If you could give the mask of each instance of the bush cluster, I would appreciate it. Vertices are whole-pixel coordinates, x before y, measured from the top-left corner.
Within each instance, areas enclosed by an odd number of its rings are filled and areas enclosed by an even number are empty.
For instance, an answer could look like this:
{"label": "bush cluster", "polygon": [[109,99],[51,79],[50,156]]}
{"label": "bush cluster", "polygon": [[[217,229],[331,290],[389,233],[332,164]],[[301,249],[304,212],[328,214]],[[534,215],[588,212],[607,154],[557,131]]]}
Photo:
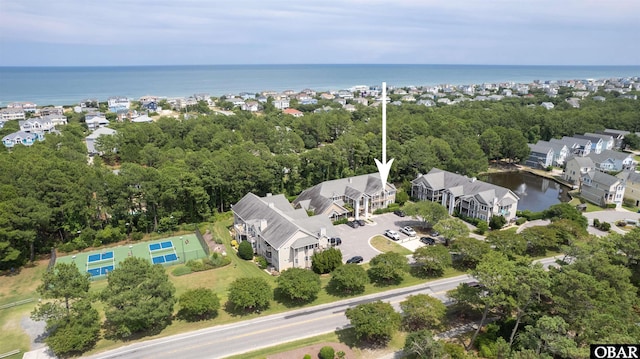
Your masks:
{"label": "bush cluster", "polygon": [[519,217],[524,218],[528,221],[538,220],[544,218],[544,212],[533,212],[529,210],[525,210],[523,211],[517,211],[516,214]]}
{"label": "bush cluster", "polygon": [[594,227],[606,232],[608,232],[611,228],[611,224],[607,222],[600,222],[600,220],[596,218],[593,221],[593,225]]}

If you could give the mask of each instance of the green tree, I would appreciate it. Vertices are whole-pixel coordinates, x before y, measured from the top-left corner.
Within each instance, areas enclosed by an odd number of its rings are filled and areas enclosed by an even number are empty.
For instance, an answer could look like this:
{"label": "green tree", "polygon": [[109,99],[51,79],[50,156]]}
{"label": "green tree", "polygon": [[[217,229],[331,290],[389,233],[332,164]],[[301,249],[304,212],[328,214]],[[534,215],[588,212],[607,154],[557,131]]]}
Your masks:
{"label": "green tree", "polygon": [[510,292],[511,300],[510,306],[514,309],[516,320],[509,339],[509,346],[512,346],[521,322],[525,316],[532,314],[542,304],[543,298],[548,298],[550,295],[551,281],[548,272],[543,268],[541,264],[520,264],[515,267],[516,287]]}
{"label": "green tree", "polygon": [[469,236],[469,229],[465,223],[459,219],[451,217],[440,221],[432,228],[440,233],[441,236],[445,238],[445,243],[447,246],[451,244],[451,242],[457,239]]}
{"label": "green tree", "polygon": [[365,285],[369,283],[368,277],[365,270],[360,266],[356,264],[347,264],[337,268],[333,271],[329,285],[332,288],[337,292],[350,293],[362,293],[365,289]]}
{"label": "green tree", "polygon": [[587,228],[588,224],[588,221],[577,208],[567,203],[561,203],[550,206],[547,210],[543,211],[544,218],[549,218],[553,222],[558,220],[565,219],[577,222],[583,228]]}
{"label": "green tree", "polygon": [[129,337],[135,333],[147,332],[154,333],[159,331],[170,324],[176,300],[174,296],[175,289],[161,265],[151,265],[148,260],[136,257],[128,257],[117,266],[113,271],[109,273],[107,287],[101,292],[101,297],[105,305],[105,314],[107,321],[107,328],[113,336],[123,338]]}
{"label": "green tree", "polygon": [[622,148],[625,149],[636,150],[640,149],[640,136],[639,136],[634,133],[630,133],[625,135],[622,141]]}
{"label": "green tree", "polygon": [[56,355],[61,357],[72,356],[77,356],[92,348],[99,338],[100,328],[100,317],[98,311],[92,307],[89,299],[83,299],[72,302],[70,314],[58,320],[51,321],[47,321],[47,329],[50,330],[49,334],[44,341]]}
{"label": "green tree", "polygon": [[64,356],[81,353],[91,348],[99,338],[100,324],[100,318],[97,311],[92,307],[88,297],[90,283],[88,273],[82,274],[74,264],[59,263],[50,271],[46,271],[43,275],[43,281],[36,291],[45,299],[53,299],[38,305],[31,315],[34,320],[46,320],[46,327],[50,332],[45,341],[56,355]]}
{"label": "green tree", "polygon": [[388,303],[379,301],[356,305],[358,306],[346,309],[346,315],[354,329],[357,339],[363,341],[378,345],[387,343],[399,328],[401,321],[401,315],[395,311],[392,305]]}
{"label": "green tree", "polygon": [[278,287],[275,289],[289,299],[294,301],[305,302],[311,301],[315,299],[321,288],[320,276],[312,271],[300,268],[289,268],[280,273],[280,275],[277,280]]}
{"label": "green tree", "polygon": [[335,248],[330,248],[323,251],[317,252],[313,254],[311,258],[312,262],[312,269],[315,273],[322,274],[330,273],[337,268],[342,265],[342,252]]}
{"label": "green tree", "polygon": [[417,248],[414,252],[413,256],[416,266],[416,270],[422,274],[428,276],[437,277],[442,276],[447,268],[451,267],[452,263],[451,255],[446,247],[439,245],[435,245],[433,246],[425,246]]}
{"label": "green tree", "polygon": [[513,259],[524,254],[527,248],[527,242],[521,235],[506,231],[492,231],[486,236],[486,241],[498,251],[506,255],[509,259]]}
{"label": "green tree", "polygon": [[423,221],[423,226],[426,228],[431,228],[440,221],[448,217],[448,213],[445,207],[438,203],[429,201],[419,201],[407,205],[404,210],[407,214],[411,216],[420,217]]}
{"label": "green tree", "polygon": [[238,256],[243,259],[246,260],[251,260],[253,257],[254,252],[251,243],[247,241],[243,241],[239,244],[238,249]]}
{"label": "green tree", "polygon": [[452,250],[457,253],[454,257],[454,263],[458,268],[469,269],[474,269],[480,262],[484,255],[491,251],[491,247],[487,242],[473,238],[467,237],[456,239],[452,246]]}
{"label": "green tree", "polygon": [[489,128],[484,131],[480,136],[478,140],[481,147],[486,156],[491,160],[499,159],[501,157],[501,153],[502,141],[500,137],[494,130]]}
{"label": "green tree", "polygon": [[407,257],[395,252],[388,252],[386,253],[382,253],[376,256],[369,262],[370,266],[368,274],[372,281],[379,283],[391,284],[392,283],[399,283],[403,280],[405,273],[409,270]]}
{"label": "green tree", "polygon": [[429,330],[421,330],[419,331],[410,333],[406,336],[403,352],[406,355],[410,358],[425,359],[444,359],[449,358],[444,349],[444,343],[438,340],[434,339],[434,334]]}
{"label": "green tree", "polygon": [[560,317],[554,316],[543,316],[532,325],[526,326],[524,332],[519,336],[518,341],[523,348],[533,350],[538,357],[542,355],[548,355],[551,357],[558,357],[569,358],[576,357],[577,351],[576,343],[567,335],[570,329],[569,325]]}
{"label": "green tree", "polygon": [[46,271],[43,275],[42,284],[37,288],[37,292],[45,299],[52,299],[59,300],[66,311],[66,315],[70,315],[71,305],[73,301],[87,297],[90,284],[89,273],[81,273],[75,264],[58,263],[52,271]]}
{"label": "green tree", "polygon": [[268,308],[273,297],[273,291],[269,284],[265,279],[258,277],[247,277],[243,278],[238,278],[229,285],[228,300],[234,310],[253,311],[262,310]]}
{"label": "green tree", "polygon": [[426,294],[409,295],[404,301],[400,303],[400,307],[404,315],[402,320],[404,328],[409,331],[414,331],[424,329],[440,329],[443,325],[446,313],[446,306],[438,299]]}
{"label": "green tree", "polygon": [[211,289],[205,288],[197,288],[188,290],[181,295],[179,299],[180,309],[178,313],[178,318],[190,321],[194,321],[203,320],[215,317],[220,306],[220,302],[218,297]]}

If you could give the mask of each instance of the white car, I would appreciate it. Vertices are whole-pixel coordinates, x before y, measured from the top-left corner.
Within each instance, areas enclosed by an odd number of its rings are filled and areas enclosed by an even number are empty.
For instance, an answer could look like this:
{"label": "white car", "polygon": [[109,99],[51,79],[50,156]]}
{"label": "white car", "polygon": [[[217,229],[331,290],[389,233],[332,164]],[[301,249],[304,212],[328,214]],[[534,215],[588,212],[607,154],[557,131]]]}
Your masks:
{"label": "white car", "polygon": [[401,232],[411,237],[412,237],[416,236],[416,232],[411,227],[407,226],[400,228],[400,230]]}
{"label": "white car", "polygon": [[399,232],[392,230],[389,229],[384,232],[384,235],[395,241],[398,241],[400,238]]}

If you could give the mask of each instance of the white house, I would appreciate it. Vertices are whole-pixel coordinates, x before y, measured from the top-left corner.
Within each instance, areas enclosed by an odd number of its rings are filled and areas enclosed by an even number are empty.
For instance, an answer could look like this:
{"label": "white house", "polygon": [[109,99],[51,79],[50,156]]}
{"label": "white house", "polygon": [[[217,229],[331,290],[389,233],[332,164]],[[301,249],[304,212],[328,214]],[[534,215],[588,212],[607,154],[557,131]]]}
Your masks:
{"label": "white house", "polygon": [[255,253],[263,257],[273,266],[276,271],[282,271],[289,268],[309,268],[311,264],[311,258],[313,254],[329,246],[328,239],[338,235],[328,217],[322,214],[309,217],[305,209],[295,209],[282,194],[273,196],[269,194],[264,197],[259,197],[252,193],[248,193],[242,199],[232,206],[234,221],[233,230],[237,242],[248,241],[252,244]]}
{"label": "white house", "polygon": [[436,202],[442,204],[448,211],[451,216],[456,211],[463,215],[489,222],[491,217],[501,215],[508,221],[515,219],[519,197],[509,189],[471,178],[435,168],[433,168],[430,172],[424,175],[420,175],[412,181],[411,197],[415,199]]}
{"label": "white house", "polygon": [[89,155],[101,154],[95,147],[97,139],[101,136],[109,135],[113,135],[117,133],[115,130],[105,127],[101,127],[92,132],[90,135],[85,138],[86,145]]}

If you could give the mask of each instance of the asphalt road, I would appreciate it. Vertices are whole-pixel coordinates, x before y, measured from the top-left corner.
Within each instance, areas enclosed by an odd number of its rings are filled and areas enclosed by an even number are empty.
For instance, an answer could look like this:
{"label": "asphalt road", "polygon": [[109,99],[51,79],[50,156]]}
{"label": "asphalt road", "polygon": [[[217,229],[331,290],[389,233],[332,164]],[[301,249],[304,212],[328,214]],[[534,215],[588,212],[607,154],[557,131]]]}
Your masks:
{"label": "asphalt road", "polygon": [[[311,307],[215,327],[129,345],[113,350],[87,357],[91,359],[105,359],[110,358],[133,359],[143,358],[166,359],[181,358],[179,359],[223,358],[286,342],[319,335],[347,327],[349,323],[344,313],[347,308],[371,301],[380,300],[391,303],[397,308],[399,303],[409,295],[423,293],[432,295],[446,302],[446,292],[456,287],[461,283],[470,280],[470,276],[464,275],[458,277],[443,279],[415,286],[340,301],[315,307]],[[555,262],[555,258],[542,259],[543,264],[548,265]]]}

